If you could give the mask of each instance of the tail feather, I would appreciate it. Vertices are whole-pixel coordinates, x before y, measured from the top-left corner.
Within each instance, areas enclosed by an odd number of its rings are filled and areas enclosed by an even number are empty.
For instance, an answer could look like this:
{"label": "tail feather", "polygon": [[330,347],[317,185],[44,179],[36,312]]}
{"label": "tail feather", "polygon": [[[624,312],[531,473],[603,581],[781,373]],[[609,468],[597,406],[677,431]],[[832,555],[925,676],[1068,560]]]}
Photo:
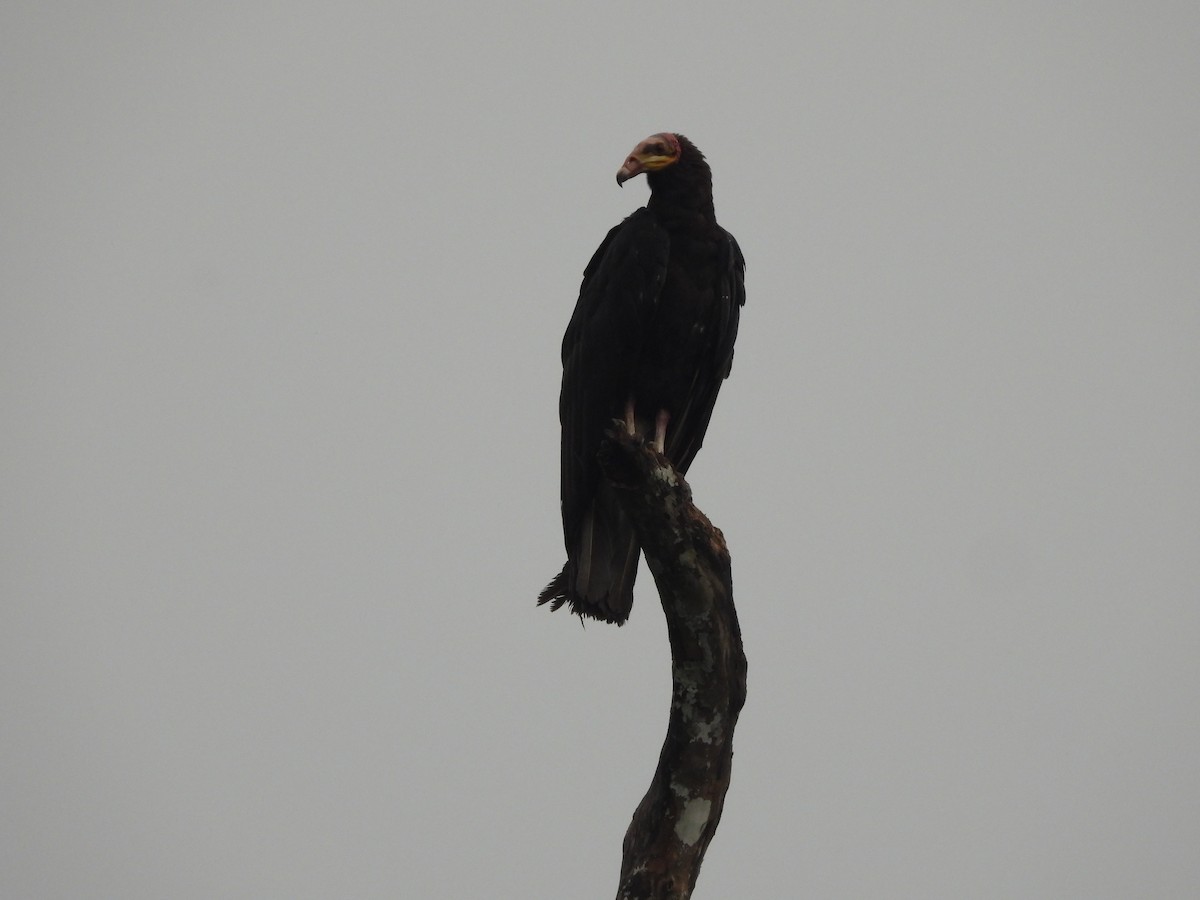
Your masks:
{"label": "tail feather", "polygon": [[553,611],[568,602],[573,613],[620,625],[628,619],[633,600],[633,590],[640,550],[631,524],[608,489],[604,485],[598,492],[574,546],[569,548],[568,561],[562,570],[539,595],[538,604],[550,603]]}

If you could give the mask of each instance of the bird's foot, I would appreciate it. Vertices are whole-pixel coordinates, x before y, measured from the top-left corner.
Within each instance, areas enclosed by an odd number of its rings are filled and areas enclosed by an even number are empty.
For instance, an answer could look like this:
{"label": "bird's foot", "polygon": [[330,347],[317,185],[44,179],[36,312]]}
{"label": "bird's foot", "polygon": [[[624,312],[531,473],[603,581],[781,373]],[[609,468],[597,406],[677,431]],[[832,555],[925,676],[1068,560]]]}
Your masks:
{"label": "bird's foot", "polygon": [[651,444],[654,449],[661,454],[665,454],[665,445],[666,431],[670,418],[670,413],[666,410],[661,410],[656,414],[655,429],[655,436]]}

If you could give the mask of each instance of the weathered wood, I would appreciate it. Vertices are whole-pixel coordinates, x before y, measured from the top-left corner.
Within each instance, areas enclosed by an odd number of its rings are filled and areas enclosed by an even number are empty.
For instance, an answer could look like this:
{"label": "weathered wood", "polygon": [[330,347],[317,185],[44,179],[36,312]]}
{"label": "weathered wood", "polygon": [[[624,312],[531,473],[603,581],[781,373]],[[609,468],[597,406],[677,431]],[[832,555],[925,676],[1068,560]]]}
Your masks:
{"label": "weathered wood", "polygon": [[733,600],[730,557],[722,533],[693,505],[689,485],[665,457],[621,429],[615,429],[601,449],[601,464],[633,522],[657,586],[667,622],[672,658],[673,690],[667,734],[655,775],[626,832],[617,900],[687,900],[693,891],[705,851],[719,823],[730,779],[734,725],[745,700],[747,666]]}

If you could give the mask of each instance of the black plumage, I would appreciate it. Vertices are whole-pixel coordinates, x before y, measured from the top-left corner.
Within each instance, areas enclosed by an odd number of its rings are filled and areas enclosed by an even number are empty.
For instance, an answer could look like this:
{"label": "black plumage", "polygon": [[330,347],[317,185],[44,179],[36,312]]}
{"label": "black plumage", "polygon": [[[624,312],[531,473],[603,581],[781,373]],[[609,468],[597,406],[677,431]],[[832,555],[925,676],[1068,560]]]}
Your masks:
{"label": "black plumage", "polygon": [[562,432],[561,497],[567,564],[538,598],[556,609],[566,601],[574,612],[620,625],[629,615],[639,553],[635,533],[600,471],[597,454],[605,433],[618,419],[657,445],[680,471],[685,473],[701,446],[721,384],[730,372],[740,309],[744,302],[744,259],[735,239],[717,224],[713,207],[711,173],[702,153],[682,135],[659,133],[640,143],[618,172],[618,183],[645,171],[651,191],[650,201],[609,232],[584,271],[579,297],[562,344],[563,377],[559,408]]}

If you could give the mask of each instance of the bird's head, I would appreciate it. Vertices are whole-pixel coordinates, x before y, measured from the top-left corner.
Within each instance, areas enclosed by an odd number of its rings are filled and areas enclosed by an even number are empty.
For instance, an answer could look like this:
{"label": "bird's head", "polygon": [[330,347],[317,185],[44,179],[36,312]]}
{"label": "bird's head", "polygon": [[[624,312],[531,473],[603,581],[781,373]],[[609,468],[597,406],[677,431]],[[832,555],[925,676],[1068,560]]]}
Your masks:
{"label": "bird's head", "polygon": [[682,150],[679,138],[674,133],[664,132],[652,135],[639,143],[625,161],[617,173],[616,178],[618,185],[643,172],[655,172],[663,169],[679,160]]}

